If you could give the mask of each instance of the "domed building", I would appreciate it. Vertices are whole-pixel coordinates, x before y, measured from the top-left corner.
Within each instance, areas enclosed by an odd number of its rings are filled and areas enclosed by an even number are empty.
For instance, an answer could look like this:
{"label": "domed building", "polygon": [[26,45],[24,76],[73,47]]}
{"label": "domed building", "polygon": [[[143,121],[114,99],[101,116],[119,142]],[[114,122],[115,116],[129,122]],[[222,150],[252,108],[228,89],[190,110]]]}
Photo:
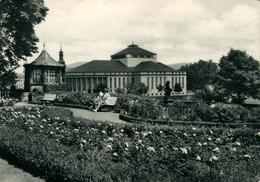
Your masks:
{"label": "domed building", "polygon": [[157,86],[162,85],[163,87],[168,80],[170,83],[170,87],[174,88],[175,84],[180,84],[182,91],[177,93],[173,91],[170,95],[181,94],[186,94],[186,72],[177,72],[170,67],[164,64],[157,61],[157,54],[144,49],[135,44],[131,44],[125,49],[111,56],[111,60],[94,60],[79,66],[71,69],[66,72],[66,83],[67,91],[78,92],[84,92],[93,93],[96,89],[99,84],[105,84],[110,91],[115,93],[118,88],[125,89],[129,83],[143,83],[149,88],[148,95],[155,96],[159,96],[164,93],[158,92]]}
{"label": "domed building", "polygon": [[59,56],[59,61],[57,61],[50,56],[48,52],[44,48],[40,54],[34,61],[29,64],[24,64],[25,72],[25,79],[24,90],[28,92],[33,91],[35,88],[39,91],[45,92],[54,91],[65,90],[66,85],[65,84],[65,70],[66,66],[65,62],[63,58],[63,53],[62,49],[60,49]]}

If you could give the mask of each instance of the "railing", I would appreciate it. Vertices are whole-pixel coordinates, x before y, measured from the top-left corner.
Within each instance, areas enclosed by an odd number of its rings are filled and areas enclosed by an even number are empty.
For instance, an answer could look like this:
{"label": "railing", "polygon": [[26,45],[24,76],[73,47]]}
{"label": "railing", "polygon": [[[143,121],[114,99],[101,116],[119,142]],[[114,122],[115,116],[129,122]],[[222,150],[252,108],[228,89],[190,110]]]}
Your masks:
{"label": "railing", "polygon": [[2,98],[7,99],[5,98],[10,98],[10,90],[0,90],[0,96],[1,100]]}

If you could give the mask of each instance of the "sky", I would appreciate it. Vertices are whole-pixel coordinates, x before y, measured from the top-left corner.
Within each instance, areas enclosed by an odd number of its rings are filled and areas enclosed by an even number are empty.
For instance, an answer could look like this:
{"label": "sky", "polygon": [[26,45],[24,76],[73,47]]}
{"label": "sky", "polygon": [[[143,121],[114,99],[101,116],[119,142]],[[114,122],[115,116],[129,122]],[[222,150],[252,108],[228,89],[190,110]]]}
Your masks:
{"label": "sky", "polygon": [[[45,4],[49,9],[48,14],[44,22],[36,26],[36,34],[41,41],[38,43],[39,51],[43,50],[43,41],[46,45],[46,49],[54,59],[58,60],[58,52],[62,43],[66,64],[78,62],[87,62],[95,59],[104,60],[109,60],[111,55],[127,47],[132,42],[147,50],[157,53],[157,57],[158,61],[167,64],[181,63],[185,62],[189,63],[197,61],[200,59],[207,60],[211,59],[215,62],[218,62],[221,56],[226,55],[231,48],[243,50],[260,61],[260,1],[256,0],[45,0]],[[32,61],[37,57],[39,53],[35,53],[33,57],[28,57],[28,62]]]}

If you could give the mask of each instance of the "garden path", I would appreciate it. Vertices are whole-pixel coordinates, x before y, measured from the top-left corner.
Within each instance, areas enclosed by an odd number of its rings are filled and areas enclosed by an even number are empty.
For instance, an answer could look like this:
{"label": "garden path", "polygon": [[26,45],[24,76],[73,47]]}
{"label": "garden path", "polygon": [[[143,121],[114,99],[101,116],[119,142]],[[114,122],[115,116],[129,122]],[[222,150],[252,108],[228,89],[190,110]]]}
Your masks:
{"label": "garden path", "polygon": [[3,182],[43,182],[45,181],[37,177],[34,177],[30,174],[20,169],[15,167],[15,166],[9,164],[7,161],[0,158],[0,181]]}
{"label": "garden path", "polygon": [[[75,117],[80,118],[93,120],[98,121],[106,121],[118,123],[127,123],[124,121],[119,119],[119,115],[118,113],[106,112],[95,112],[83,109],[71,108],[66,108],[69,109],[73,112],[74,116]],[[15,104],[16,107],[27,106],[34,106],[31,104],[29,104],[25,102],[20,102]]]}

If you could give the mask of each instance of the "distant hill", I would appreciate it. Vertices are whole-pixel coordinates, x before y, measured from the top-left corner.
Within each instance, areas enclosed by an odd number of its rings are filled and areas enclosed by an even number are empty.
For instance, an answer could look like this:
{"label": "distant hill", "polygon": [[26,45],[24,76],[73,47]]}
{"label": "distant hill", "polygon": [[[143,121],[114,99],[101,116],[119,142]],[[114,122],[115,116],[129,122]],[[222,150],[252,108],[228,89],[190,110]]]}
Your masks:
{"label": "distant hill", "polygon": [[181,68],[181,66],[183,66],[187,64],[190,64],[188,63],[177,63],[173,64],[167,65],[176,70],[177,70]]}
{"label": "distant hill", "polygon": [[79,66],[87,62],[77,62],[75,63],[74,63],[66,65],[66,67],[67,65],[66,70],[70,70],[71,69]]}

